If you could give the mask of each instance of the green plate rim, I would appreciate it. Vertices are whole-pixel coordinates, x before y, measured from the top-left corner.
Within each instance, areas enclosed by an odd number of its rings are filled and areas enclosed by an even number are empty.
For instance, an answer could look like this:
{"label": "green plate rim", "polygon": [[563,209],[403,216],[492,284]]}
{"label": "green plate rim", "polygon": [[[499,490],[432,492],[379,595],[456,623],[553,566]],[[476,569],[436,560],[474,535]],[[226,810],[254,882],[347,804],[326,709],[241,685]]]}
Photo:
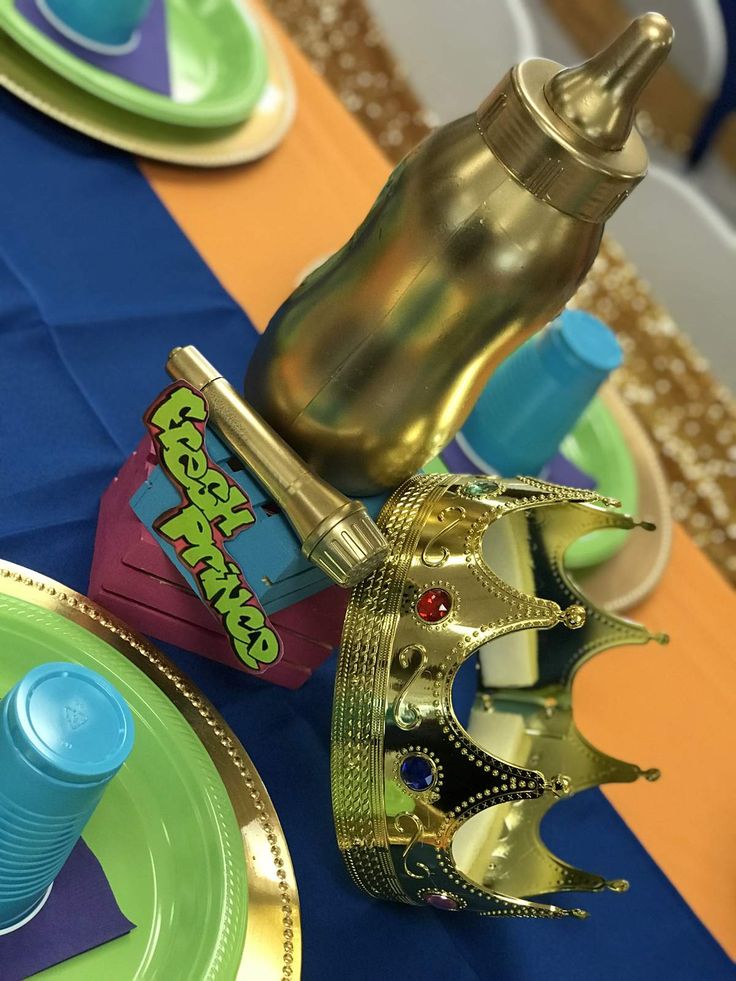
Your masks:
{"label": "green plate rim", "polygon": [[296,107],[296,91],[287,58],[268,24],[264,21],[261,26],[266,46],[269,75],[264,93],[247,120],[233,127],[217,128],[185,128],[136,115],[102,100],[57,75],[49,68],[38,61],[0,29],[0,85],[32,107],[64,125],[97,140],[145,158],[191,167],[213,168],[237,165],[260,158],[275,149],[284,138],[294,119]]}
{"label": "green plate rim", "polygon": [[[582,444],[580,430],[585,426],[593,426],[596,444],[602,447],[601,432],[605,430],[605,449],[608,456],[606,478],[615,473],[616,479],[615,484],[605,478],[597,487],[601,494],[621,502],[621,510],[634,515],[638,511],[639,488],[635,462],[623,432],[614,416],[598,394],[591,402],[571,432],[560,445],[560,452],[571,462],[600,480],[603,475],[586,466],[586,448]],[[618,529],[592,532],[571,544],[565,555],[566,566],[577,571],[598,565],[609,559],[624,547],[630,534],[629,530]],[[579,439],[582,453],[570,452],[570,443]]]}
{"label": "green plate rim", "polygon": [[23,600],[58,614],[101,638],[151,679],[176,707],[202,743],[221,777],[240,827],[249,893],[247,926],[242,959],[236,977],[288,981],[299,976],[301,960],[301,925],[298,892],[287,844],[274,807],[254,766],[240,742],[214,707],[196,687],[173,663],[141,636],[129,630],[124,623],[84,596],[43,575],[6,561],[0,561],[0,593]]}
{"label": "green plate rim", "polygon": [[[93,94],[131,112],[164,122],[191,127],[224,127],[243,121],[254,108],[264,88],[268,72],[268,63],[263,39],[254,14],[241,0],[217,0],[222,6],[231,8],[234,16],[242,25],[244,43],[240,60],[248,66],[245,81],[226,98],[221,98],[213,105],[206,100],[183,103],[145,88],[88,63],[57,44],[41,32],[16,9],[14,0],[0,0],[0,25],[19,45],[62,77]],[[247,47],[248,59],[242,57]],[[238,43],[228,38],[230,44]]]}

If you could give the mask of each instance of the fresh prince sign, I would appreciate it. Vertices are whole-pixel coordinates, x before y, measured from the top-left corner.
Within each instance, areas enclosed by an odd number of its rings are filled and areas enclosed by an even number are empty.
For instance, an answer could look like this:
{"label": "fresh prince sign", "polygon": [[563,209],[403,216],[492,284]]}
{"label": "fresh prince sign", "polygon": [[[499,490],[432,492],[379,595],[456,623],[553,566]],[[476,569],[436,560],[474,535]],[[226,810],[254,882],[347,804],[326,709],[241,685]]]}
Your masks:
{"label": "fresh prince sign", "polygon": [[172,545],[182,566],[190,572],[202,599],[222,625],[235,655],[247,668],[257,671],[276,663],[282,652],[280,640],[246,581],[239,566],[227,552],[225,543],[256,520],[244,490],[208,457],[205,440],[208,405],[204,395],[184,382],[178,382],[165,390],[146,415],[145,421],[152,438],[160,466],[180,495],[180,503],[160,516],[153,525],[156,533]]}

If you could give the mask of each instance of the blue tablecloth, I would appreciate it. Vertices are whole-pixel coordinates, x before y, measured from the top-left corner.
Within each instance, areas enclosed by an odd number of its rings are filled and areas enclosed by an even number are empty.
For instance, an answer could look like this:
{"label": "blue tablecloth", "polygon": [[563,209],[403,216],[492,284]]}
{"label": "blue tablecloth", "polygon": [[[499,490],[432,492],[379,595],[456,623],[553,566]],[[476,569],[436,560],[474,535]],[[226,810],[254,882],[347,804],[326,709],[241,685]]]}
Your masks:
{"label": "blue tablecloth", "polygon": [[[141,413],[166,382],[163,366],[168,351],[177,344],[194,343],[237,383],[257,336],[247,316],[226,293],[161,204],[132,159],[68,131],[4,94],[0,95],[0,346],[2,361],[0,555],[86,591],[100,495],[141,436]],[[555,806],[544,829],[549,845],[568,860],[607,876],[632,880],[630,893],[561,898],[565,905],[584,905],[592,914],[588,921],[495,920],[380,903],[361,894],[350,882],[335,844],[329,792],[329,736],[334,663],[324,666],[304,688],[293,692],[269,686],[191,654],[169,651],[217,705],[250,753],[274,800],[291,849],[301,896],[305,981],[361,981],[406,973],[427,981],[579,979],[718,979],[732,976],[733,965],[601,794],[592,790]],[[682,834],[704,834],[708,829],[692,828]]]}

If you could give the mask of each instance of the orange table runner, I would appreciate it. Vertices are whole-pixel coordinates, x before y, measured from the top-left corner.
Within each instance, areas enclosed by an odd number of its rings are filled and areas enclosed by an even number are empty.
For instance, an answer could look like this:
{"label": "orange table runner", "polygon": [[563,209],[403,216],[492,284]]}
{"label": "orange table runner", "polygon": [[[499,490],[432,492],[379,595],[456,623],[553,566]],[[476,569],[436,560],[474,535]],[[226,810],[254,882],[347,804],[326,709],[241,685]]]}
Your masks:
{"label": "orange table runner", "polygon": [[[605,788],[608,798],[679,891],[732,957],[736,957],[736,801],[729,775],[732,718],[736,717],[736,658],[730,638],[731,623],[736,621],[736,600],[731,589],[683,530],[676,529],[672,558],[660,587],[634,615],[653,629],[669,631],[672,641],[668,647],[629,648],[611,652],[586,665],[576,685],[576,717],[584,732],[599,748],[664,772],[660,782]],[[221,282],[262,330],[306,266],[342,245],[368,210],[390,169],[386,159],[275,24],[296,79],[299,102],[295,124],[280,148],[264,160],[244,168],[204,173],[149,163],[141,164],[155,191]]]}

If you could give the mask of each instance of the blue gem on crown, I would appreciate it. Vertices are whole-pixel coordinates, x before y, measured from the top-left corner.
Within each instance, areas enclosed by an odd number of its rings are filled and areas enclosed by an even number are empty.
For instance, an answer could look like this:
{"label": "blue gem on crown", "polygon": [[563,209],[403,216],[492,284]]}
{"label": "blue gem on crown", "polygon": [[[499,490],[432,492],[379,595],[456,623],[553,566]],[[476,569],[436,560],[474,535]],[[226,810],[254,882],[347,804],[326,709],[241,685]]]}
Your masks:
{"label": "blue gem on crown", "polygon": [[399,771],[401,779],[408,788],[418,793],[427,790],[436,782],[436,770],[432,763],[425,755],[409,755],[400,764]]}

